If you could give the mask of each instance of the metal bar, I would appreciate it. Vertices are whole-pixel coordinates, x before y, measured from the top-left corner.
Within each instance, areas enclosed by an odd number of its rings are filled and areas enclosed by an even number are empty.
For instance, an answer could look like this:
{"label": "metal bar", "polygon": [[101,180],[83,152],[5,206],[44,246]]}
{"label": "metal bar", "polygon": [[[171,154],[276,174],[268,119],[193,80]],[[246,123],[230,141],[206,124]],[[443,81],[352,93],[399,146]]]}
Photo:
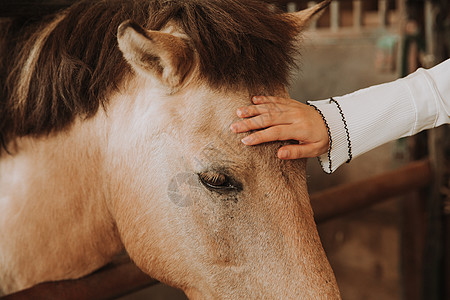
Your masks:
{"label": "metal bar", "polygon": [[323,222],[341,215],[367,207],[371,205],[405,193],[428,185],[431,180],[431,173],[430,164],[428,160],[419,161],[413,162],[396,170],[387,172],[373,177],[356,182],[345,184],[325,190],[311,195],[311,204],[315,214],[315,218],[316,222]]}
{"label": "metal bar", "polygon": [[127,256],[122,256],[107,266],[94,273],[80,279],[74,280],[67,280],[55,282],[43,283],[22,291],[2,297],[0,299],[3,300],[53,299],[76,300],[82,299],[87,300],[92,300],[111,299],[119,297],[158,283],[156,280],[151,278],[136,267]]}

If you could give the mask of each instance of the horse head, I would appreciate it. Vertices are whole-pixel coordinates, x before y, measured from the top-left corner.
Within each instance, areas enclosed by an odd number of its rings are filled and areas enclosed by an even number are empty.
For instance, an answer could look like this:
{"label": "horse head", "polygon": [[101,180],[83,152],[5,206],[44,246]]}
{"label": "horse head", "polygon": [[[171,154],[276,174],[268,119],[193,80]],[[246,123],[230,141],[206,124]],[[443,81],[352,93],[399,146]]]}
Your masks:
{"label": "horse head", "polygon": [[252,94],[269,93],[286,97],[285,82],[292,57],[297,50],[296,39],[308,22],[327,5],[329,0],[307,10],[292,14],[275,13],[265,5],[251,1],[247,4],[230,1],[213,1],[209,7],[189,11],[173,10],[172,17],[150,30],[132,20],[123,22],[117,32],[118,45],[131,71],[116,94],[111,99],[105,115],[107,143],[105,161],[109,171],[110,208],[126,250],[139,267],[151,276],[183,290],[191,299],[338,299],[339,295],[336,283],[318,236],[307,192],[304,160],[282,161],[275,156],[280,143],[249,147],[242,145],[240,137],[229,132],[229,125],[236,120],[235,112],[238,107],[249,104]]}

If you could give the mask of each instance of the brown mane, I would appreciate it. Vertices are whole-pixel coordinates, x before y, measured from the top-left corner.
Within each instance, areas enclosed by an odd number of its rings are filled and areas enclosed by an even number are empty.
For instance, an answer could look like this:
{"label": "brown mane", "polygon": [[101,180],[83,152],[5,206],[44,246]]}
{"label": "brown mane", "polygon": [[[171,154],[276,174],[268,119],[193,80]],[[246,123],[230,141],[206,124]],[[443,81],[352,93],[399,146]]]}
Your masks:
{"label": "brown mane", "polygon": [[[35,44],[52,21],[48,20],[16,30],[9,24],[0,24],[4,29],[0,40],[0,141],[4,145],[17,137],[32,135],[36,136],[64,129],[76,116],[87,117],[93,116],[100,106],[106,106],[109,93],[117,88],[124,76],[131,71],[117,47],[116,32],[121,22],[130,19],[148,29],[158,30],[171,20],[175,20],[191,39],[193,46],[199,55],[201,76],[212,88],[228,88],[245,87],[252,93],[262,93],[287,82],[290,70],[294,63],[294,42],[299,30],[288,16],[272,9],[264,2],[253,0],[158,0],[96,1],[88,0],[77,3],[55,18],[60,18],[35,53],[35,60],[28,59],[36,49]],[[14,29],[7,30],[8,26]]]}

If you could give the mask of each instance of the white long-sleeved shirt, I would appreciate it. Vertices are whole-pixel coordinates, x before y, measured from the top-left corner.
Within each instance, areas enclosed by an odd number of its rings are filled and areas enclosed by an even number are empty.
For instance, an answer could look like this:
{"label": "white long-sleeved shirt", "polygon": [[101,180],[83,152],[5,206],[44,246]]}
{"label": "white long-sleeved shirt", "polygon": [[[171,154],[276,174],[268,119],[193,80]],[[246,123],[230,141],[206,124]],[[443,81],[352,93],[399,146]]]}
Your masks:
{"label": "white long-sleeved shirt", "polygon": [[[406,77],[392,82],[366,88],[344,96],[333,98],[338,102],[344,117],[342,117],[337,104],[329,100],[312,101],[308,102],[321,112],[329,128],[331,146],[328,152],[319,157],[323,170],[328,173],[332,173],[341,165],[349,159],[349,139],[353,158],[387,142],[403,137],[413,135],[423,130],[433,128],[450,122],[450,58],[436,66],[428,70],[420,68],[415,72]],[[348,129],[348,135],[344,125],[344,119]]]}

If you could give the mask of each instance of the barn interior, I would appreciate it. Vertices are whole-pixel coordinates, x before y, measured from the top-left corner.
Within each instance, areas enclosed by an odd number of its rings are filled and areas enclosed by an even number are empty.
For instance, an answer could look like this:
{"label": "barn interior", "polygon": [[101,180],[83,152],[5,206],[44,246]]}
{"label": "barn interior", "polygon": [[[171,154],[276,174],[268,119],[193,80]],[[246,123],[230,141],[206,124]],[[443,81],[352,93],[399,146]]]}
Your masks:
{"label": "barn interior", "polygon": [[[321,200],[320,194],[332,188],[342,188],[341,192],[351,194],[353,189],[373,185],[375,192],[365,191],[361,198],[353,199],[329,213],[317,218],[319,233],[328,258],[334,270],[343,300],[401,300],[450,299],[450,157],[449,126],[422,133],[416,136],[391,142],[360,156],[330,175],[324,173],[315,158],[308,161],[308,184],[312,202]],[[450,57],[450,3],[445,0],[334,0],[321,17],[308,28],[304,35],[300,69],[294,75],[289,91],[291,97],[299,101],[316,100],[342,95],[367,87],[403,77],[421,67],[429,68]],[[118,288],[106,297],[123,300],[156,299],[187,299],[182,292],[138,275],[130,262],[122,257],[117,264],[112,266],[119,278],[129,277],[121,284],[114,281]],[[47,14],[67,6],[73,1],[19,1],[0,2],[0,19],[18,16],[24,18]],[[40,294],[52,295],[50,290],[63,288],[55,283],[5,297],[5,299],[22,299],[21,294],[38,299]],[[270,0],[276,5],[287,11],[296,11],[314,5],[318,1],[299,1]],[[94,288],[89,278],[71,284],[69,288],[81,292]],[[397,183],[399,178],[412,178],[408,183]],[[99,284],[107,293],[108,286]],[[342,200],[328,198],[329,202]],[[94,282],[111,277],[104,276]],[[107,268],[100,272],[109,272]]]}

